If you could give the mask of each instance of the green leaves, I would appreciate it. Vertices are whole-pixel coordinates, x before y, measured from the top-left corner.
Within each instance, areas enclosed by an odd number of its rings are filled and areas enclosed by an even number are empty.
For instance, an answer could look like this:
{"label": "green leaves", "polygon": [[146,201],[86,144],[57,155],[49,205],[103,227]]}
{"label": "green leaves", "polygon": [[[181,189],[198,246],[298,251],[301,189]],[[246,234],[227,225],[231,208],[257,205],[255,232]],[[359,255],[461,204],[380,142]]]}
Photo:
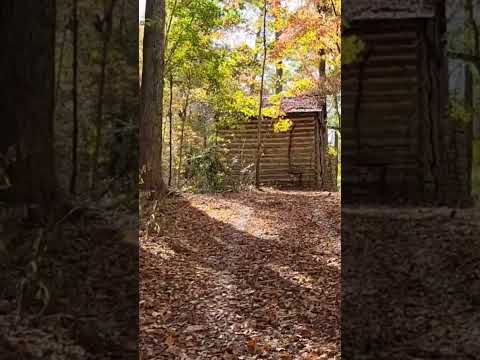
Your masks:
{"label": "green leaves", "polygon": [[451,96],[449,100],[448,114],[450,119],[458,123],[469,123],[472,121],[474,114],[474,110],[470,108],[465,104],[463,100],[453,96]]}

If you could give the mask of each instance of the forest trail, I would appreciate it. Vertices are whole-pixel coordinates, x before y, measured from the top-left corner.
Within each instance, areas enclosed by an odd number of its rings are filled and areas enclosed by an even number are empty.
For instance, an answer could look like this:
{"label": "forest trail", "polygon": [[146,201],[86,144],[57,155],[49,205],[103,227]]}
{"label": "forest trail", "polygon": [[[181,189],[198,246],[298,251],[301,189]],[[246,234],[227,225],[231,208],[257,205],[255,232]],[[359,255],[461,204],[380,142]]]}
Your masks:
{"label": "forest trail", "polygon": [[140,256],[140,321],[141,351],[143,359],[340,359],[340,196],[336,193],[268,191],[215,195],[195,195],[169,200],[151,219],[148,233],[146,224],[142,225]]}

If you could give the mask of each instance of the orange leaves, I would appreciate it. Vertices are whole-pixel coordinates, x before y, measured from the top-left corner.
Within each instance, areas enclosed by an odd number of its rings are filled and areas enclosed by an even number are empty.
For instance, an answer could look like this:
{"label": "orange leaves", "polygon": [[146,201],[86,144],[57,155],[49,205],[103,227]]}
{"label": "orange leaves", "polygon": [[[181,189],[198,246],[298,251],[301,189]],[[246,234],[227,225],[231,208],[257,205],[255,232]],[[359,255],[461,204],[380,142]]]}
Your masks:
{"label": "orange leaves", "polygon": [[164,342],[167,347],[170,348],[174,346],[176,342],[176,339],[174,335],[173,334],[169,334],[165,339]]}
{"label": "orange leaves", "polygon": [[324,13],[319,13],[316,8],[307,4],[300,8],[289,17],[287,25],[275,47],[273,54],[279,56],[297,43],[304,41],[305,36],[314,47],[323,46],[330,43],[332,39],[338,37],[341,23],[340,17]]}
{"label": "orange leaves", "polygon": [[257,354],[259,352],[259,348],[256,340],[254,339],[252,339],[247,342],[247,347],[248,351],[252,354]]}

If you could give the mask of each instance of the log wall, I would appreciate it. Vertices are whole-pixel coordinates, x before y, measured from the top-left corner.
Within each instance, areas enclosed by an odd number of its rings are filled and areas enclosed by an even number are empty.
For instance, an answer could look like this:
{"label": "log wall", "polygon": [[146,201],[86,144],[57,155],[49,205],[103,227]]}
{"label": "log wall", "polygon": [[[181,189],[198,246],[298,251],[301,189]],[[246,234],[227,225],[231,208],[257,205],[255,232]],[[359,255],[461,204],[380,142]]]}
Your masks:
{"label": "log wall", "polygon": [[345,199],[367,199],[376,196],[400,196],[418,189],[417,135],[419,120],[418,108],[419,90],[419,82],[417,70],[417,48],[418,30],[416,22],[403,22],[402,25],[385,23],[380,26],[378,22],[373,22],[371,26],[362,23],[360,34],[356,32],[366,46],[363,59],[355,64],[343,67],[342,72],[342,188]]}
{"label": "log wall", "polygon": [[[318,158],[315,144],[316,138],[315,128],[316,114],[312,113],[286,116],[293,122],[290,130],[286,132],[274,132],[272,119],[263,119],[263,154],[261,158],[261,184],[266,185],[294,186],[298,187],[314,186],[318,183],[316,178],[318,163]],[[220,130],[221,143],[226,151],[234,177],[241,176],[241,171],[249,166],[253,172],[257,145],[257,118],[235,128]]]}
{"label": "log wall", "polygon": [[365,21],[351,29],[365,44],[364,54],[360,62],[342,67],[342,189],[344,202],[370,201],[374,199],[382,201],[435,202],[450,202],[468,198],[469,192],[468,173],[468,147],[465,133],[448,118],[448,71],[446,59],[443,58],[438,26],[434,20],[418,19],[414,20]]}

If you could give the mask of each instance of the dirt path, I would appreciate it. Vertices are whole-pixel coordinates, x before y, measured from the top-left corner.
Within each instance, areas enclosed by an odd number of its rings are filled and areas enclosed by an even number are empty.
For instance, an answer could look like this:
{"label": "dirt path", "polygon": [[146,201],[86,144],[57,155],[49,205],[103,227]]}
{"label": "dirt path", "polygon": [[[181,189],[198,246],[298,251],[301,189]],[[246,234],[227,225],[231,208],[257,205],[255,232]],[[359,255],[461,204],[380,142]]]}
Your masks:
{"label": "dirt path", "polygon": [[340,199],[338,195],[318,192],[291,192],[267,191],[224,195],[201,195],[178,199],[162,207],[149,226],[158,230],[150,230],[148,238],[145,223],[142,230],[140,257],[141,286],[140,290],[141,344],[142,359],[339,359],[340,254]]}

